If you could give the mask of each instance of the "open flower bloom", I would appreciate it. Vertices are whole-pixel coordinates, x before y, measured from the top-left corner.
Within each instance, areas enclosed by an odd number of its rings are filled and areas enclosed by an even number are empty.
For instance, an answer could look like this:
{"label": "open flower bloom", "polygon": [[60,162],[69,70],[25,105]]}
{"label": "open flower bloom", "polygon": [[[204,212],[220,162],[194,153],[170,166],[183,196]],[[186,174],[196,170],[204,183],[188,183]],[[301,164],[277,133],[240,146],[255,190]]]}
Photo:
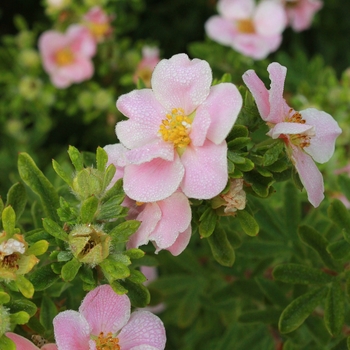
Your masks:
{"label": "open flower bloom", "polygon": [[44,68],[49,75],[52,82],[57,88],[65,88],[69,86],[73,83],[79,83],[92,77],[94,69],[91,59],[96,50],[96,44],[88,29],[86,27],[78,25],[71,25],[65,34],[52,30],[44,32],[40,37],[38,44],[42,59]]}
{"label": "open flower bloom", "polygon": [[254,0],[219,0],[218,5],[218,10],[219,14],[210,18],[205,25],[206,32],[209,37],[221,44],[230,46],[235,50],[245,55],[254,59],[262,59],[278,48],[282,40],[282,33],[286,26],[287,22],[286,14],[282,4],[273,0],[267,0],[261,1],[256,6]]}
{"label": "open flower bloom", "polygon": [[269,91],[253,70],[250,70],[243,74],[243,79],[255,99],[258,109],[263,120],[266,121],[271,130],[267,134],[275,139],[280,137],[285,143],[291,159],[299,173],[300,179],[308,194],[308,199],[313,206],[317,207],[324,198],[323,191],[324,193],[323,177],[313,160],[323,164],[328,161],[334,153],[335,143],[337,136],[341,134],[341,129],[331,115],[313,108],[309,108],[302,111],[298,112],[289,107],[283,97],[284,82],[285,80],[287,69],[278,63],[274,62],[268,66],[268,71],[270,75],[271,86]]}
{"label": "open flower bloom", "polygon": [[141,78],[144,83],[146,87],[151,87],[151,79],[152,73],[154,69],[160,60],[159,55],[159,49],[156,47],[143,46],[142,51],[142,59],[138,65],[133,78],[134,82],[137,83],[138,79]]}
{"label": "open flower bloom", "polygon": [[160,60],[152,75],[152,89],[135,90],[118,98],[117,107],[129,120],[119,122],[116,127],[116,133],[121,143],[130,150],[126,153],[127,164],[124,170],[124,190],[129,197],[139,202],[153,202],[165,199],[179,189],[188,197],[202,199],[212,198],[223,190],[228,180],[227,159],[227,145],[225,139],[237,117],[242,105],[242,98],[237,88],[232,83],[222,83],[211,87],[212,73],[208,63],[198,59],[190,60],[186,54],[178,54],[167,60]]}
{"label": "open flower bloom", "polygon": [[[40,347],[35,346],[32,342],[25,338],[17,334],[11,332],[7,332],[6,335],[9,338],[14,342],[16,346],[16,350],[39,350],[39,348]],[[46,344],[41,347],[40,348],[42,350],[58,350],[56,344]]]}
{"label": "open flower bloom", "polygon": [[[134,219],[142,222],[137,231],[131,236],[127,244],[127,249],[135,248],[147,244],[150,240],[156,248],[156,253],[163,249],[170,251],[174,256],[178,255],[185,249],[189,242],[191,235],[191,210],[188,198],[182,192],[175,192],[166,199],[149,203],[139,202],[126,197],[122,205],[129,208],[128,219]],[[117,170],[116,174],[111,183],[113,183],[123,176],[124,156],[127,151],[120,143],[113,145],[108,145],[104,147],[108,155],[108,164],[114,164]]]}
{"label": "open flower bloom", "polygon": [[110,25],[111,18],[98,6],[95,6],[88,11],[83,18],[86,25],[97,42],[101,42],[107,36],[111,33],[112,29]]}
{"label": "open flower bloom", "polygon": [[283,0],[286,10],[289,23],[292,28],[297,32],[302,31],[309,28],[311,25],[314,14],[321,9],[323,5],[322,1],[318,0]]}
{"label": "open flower bloom", "polygon": [[58,350],[101,350],[105,349],[124,350],[163,350],[165,347],[166,338],[164,326],[162,322],[158,317],[147,311],[137,311],[130,314],[131,307],[129,298],[125,295],[117,295],[109,285],[102,285],[89,292],[83,300],[78,313],[77,311],[69,310],[60,313],[53,319],[55,337]]}

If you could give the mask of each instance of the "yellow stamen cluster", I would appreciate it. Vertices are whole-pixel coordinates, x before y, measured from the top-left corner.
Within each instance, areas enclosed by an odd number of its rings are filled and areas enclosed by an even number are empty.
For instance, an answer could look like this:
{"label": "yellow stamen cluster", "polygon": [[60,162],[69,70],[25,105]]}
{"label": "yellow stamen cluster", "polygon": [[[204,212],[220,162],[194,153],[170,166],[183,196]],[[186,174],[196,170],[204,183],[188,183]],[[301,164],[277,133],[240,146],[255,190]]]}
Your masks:
{"label": "yellow stamen cluster", "polygon": [[113,337],[112,333],[110,332],[105,335],[103,334],[105,333],[101,332],[98,337],[95,341],[97,350],[120,350],[119,340],[117,337]]}
{"label": "yellow stamen cluster", "polygon": [[60,66],[64,66],[70,64],[74,61],[74,56],[72,52],[69,48],[65,48],[58,50],[55,55],[55,59],[56,63]]}
{"label": "yellow stamen cluster", "polygon": [[162,124],[160,125],[159,132],[164,141],[168,142],[172,142],[176,148],[183,148],[189,145],[191,141],[189,135],[191,127],[191,119],[184,114],[184,110],[181,108],[173,108],[170,114],[166,114],[166,119],[162,120]]}
{"label": "yellow stamen cluster", "polygon": [[109,32],[110,28],[109,23],[93,23],[91,24],[90,25],[90,30],[94,37],[98,39],[103,37]]}
{"label": "yellow stamen cluster", "polygon": [[249,34],[255,33],[255,29],[252,20],[248,19],[237,20],[237,28],[240,33]]}
{"label": "yellow stamen cluster", "polygon": [[[290,135],[290,141],[294,144],[302,148],[310,146],[310,142],[311,138],[313,135],[313,133],[306,133],[304,134],[300,134]],[[285,120],[288,122],[296,123],[305,124],[306,121],[304,120],[299,112],[294,111],[294,112],[291,117],[289,117]],[[293,112],[293,109],[290,109],[289,113]]]}

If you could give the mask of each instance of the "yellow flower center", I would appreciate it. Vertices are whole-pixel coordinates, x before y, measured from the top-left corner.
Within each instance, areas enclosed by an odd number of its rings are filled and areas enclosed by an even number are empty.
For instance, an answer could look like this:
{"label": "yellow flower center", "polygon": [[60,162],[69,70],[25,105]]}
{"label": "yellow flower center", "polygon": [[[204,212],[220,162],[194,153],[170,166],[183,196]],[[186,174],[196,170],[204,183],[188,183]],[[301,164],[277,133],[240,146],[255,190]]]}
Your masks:
{"label": "yellow flower center", "polygon": [[186,147],[190,144],[191,140],[189,136],[191,130],[191,126],[192,122],[190,118],[184,114],[184,110],[181,108],[173,108],[170,114],[166,114],[166,119],[163,119],[159,129],[159,134],[163,139],[164,141],[173,143],[175,148],[180,149],[180,150]]}
{"label": "yellow flower center", "polygon": [[109,25],[109,23],[90,23],[89,26],[89,28],[93,36],[98,39],[101,38],[107,34],[110,28]]}
{"label": "yellow flower center", "polygon": [[255,29],[252,20],[248,19],[237,20],[237,26],[238,30],[240,33],[249,34],[255,33]]}
{"label": "yellow flower center", "polygon": [[110,332],[105,335],[103,332],[101,332],[95,341],[97,350],[120,350],[119,340],[117,337],[113,337],[112,333]]}
{"label": "yellow flower center", "polygon": [[[310,130],[302,134],[297,134],[289,135],[289,139],[293,144],[302,148],[310,146],[310,143],[311,139],[314,135],[314,131]],[[294,123],[305,124],[306,121],[304,120],[299,112],[294,111],[291,117],[286,117],[286,122],[290,122]],[[293,111],[294,110],[290,109],[289,113],[293,112]]]}
{"label": "yellow flower center", "polygon": [[55,60],[56,62],[59,66],[63,66],[71,64],[74,60],[74,56],[70,48],[63,48],[59,50],[58,50],[55,55]]}

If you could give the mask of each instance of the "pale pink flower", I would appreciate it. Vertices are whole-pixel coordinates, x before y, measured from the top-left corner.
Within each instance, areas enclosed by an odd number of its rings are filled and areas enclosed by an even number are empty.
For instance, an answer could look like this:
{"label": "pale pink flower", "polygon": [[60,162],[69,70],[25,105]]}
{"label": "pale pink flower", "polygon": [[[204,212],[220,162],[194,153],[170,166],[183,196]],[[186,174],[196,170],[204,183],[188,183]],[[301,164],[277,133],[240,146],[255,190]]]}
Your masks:
{"label": "pale pink flower", "polygon": [[[39,347],[35,346],[32,342],[25,338],[17,334],[11,332],[7,332],[5,335],[9,338],[14,342],[16,346],[16,350],[39,350],[39,349]],[[58,350],[56,344],[44,344],[40,349],[43,350]]]}
{"label": "pale pink flower", "polygon": [[128,162],[124,170],[124,190],[129,197],[140,202],[155,202],[167,198],[179,188],[188,198],[208,199],[214,197],[224,189],[228,178],[226,137],[235,122],[242,105],[242,98],[237,88],[232,83],[222,83],[211,87],[212,73],[208,63],[198,59],[190,60],[186,54],[178,54],[167,60],[160,60],[152,75],[152,89],[135,90],[118,98],[117,107],[129,120],[119,122],[116,126],[116,133],[121,143],[130,150],[125,154]]}
{"label": "pale pink flower", "polygon": [[[122,205],[129,208],[128,219],[134,219],[142,222],[137,231],[131,236],[127,244],[128,249],[135,248],[147,244],[151,241],[156,249],[156,253],[163,249],[171,252],[174,256],[178,255],[185,249],[189,242],[191,235],[191,210],[188,198],[182,192],[175,192],[166,199],[150,203],[138,202],[126,197]],[[104,147],[108,155],[108,165],[113,163],[116,167],[116,173],[110,184],[123,177],[123,172],[125,164],[125,156],[126,150],[124,146],[119,143],[114,145],[108,145]]]}
{"label": "pale pink flower", "polygon": [[299,174],[301,181],[307,192],[310,203],[316,208],[324,198],[324,187],[322,174],[318,169],[313,160],[323,164],[328,161],[334,153],[335,143],[337,136],[341,134],[341,130],[333,117],[325,112],[316,110],[315,108],[309,108],[299,112],[289,107],[283,97],[284,83],[286,75],[287,69],[278,63],[274,62],[268,66],[268,71],[270,75],[271,86],[269,91],[253,70],[250,70],[243,74],[243,79],[255,99],[259,111],[262,118],[270,128],[268,135],[275,139],[280,137],[285,142],[289,155]]}
{"label": "pale pink flower", "polygon": [[49,75],[52,82],[57,88],[65,88],[69,86],[73,83],[79,83],[92,77],[94,69],[91,59],[96,50],[96,44],[88,29],[86,27],[78,25],[71,25],[65,34],[52,30],[44,32],[40,37],[38,44],[42,59],[44,68]]}
{"label": "pale pink flower", "polygon": [[205,27],[207,35],[212,39],[223,45],[231,46],[235,50],[247,56],[257,60],[265,58],[268,54],[274,51],[280,46],[282,39],[282,33],[286,26],[287,22],[286,14],[282,4],[273,0],[267,0],[261,1],[256,5],[254,0],[219,0],[218,5],[218,9],[219,15],[213,16],[206,22]]}
{"label": "pale pink flower", "polygon": [[101,42],[105,38],[112,32],[112,28],[110,24],[112,18],[106,14],[99,6],[94,6],[85,14],[83,18],[84,22],[97,42]]}
{"label": "pale pink flower", "polygon": [[284,4],[290,25],[294,30],[298,32],[307,29],[311,26],[313,18],[315,13],[321,9],[323,5],[322,1],[318,0],[282,0]]}
{"label": "pale pink flower", "polygon": [[83,300],[78,313],[77,311],[69,310],[59,313],[53,320],[55,336],[58,350],[94,350],[107,348],[119,350],[163,350],[165,347],[166,338],[164,326],[162,322],[158,317],[147,311],[137,311],[130,314],[131,307],[129,298],[125,295],[117,295],[109,285],[102,285],[89,292]]}
{"label": "pale pink flower", "polygon": [[152,73],[154,69],[160,60],[159,55],[159,49],[156,47],[143,46],[142,51],[142,59],[138,65],[135,72],[134,77],[133,79],[136,84],[139,78],[141,78],[144,83],[146,87],[151,87],[151,79]]}

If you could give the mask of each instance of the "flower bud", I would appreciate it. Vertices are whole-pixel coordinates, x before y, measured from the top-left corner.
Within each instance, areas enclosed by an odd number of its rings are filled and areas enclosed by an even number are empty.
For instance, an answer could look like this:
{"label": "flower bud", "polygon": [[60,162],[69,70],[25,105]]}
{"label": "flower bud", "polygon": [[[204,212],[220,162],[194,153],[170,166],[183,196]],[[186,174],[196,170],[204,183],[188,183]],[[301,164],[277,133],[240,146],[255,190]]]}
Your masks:
{"label": "flower bud", "polygon": [[103,174],[96,169],[92,168],[86,168],[77,173],[77,174],[73,180],[72,188],[75,194],[79,199],[83,200],[93,195],[98,195],[102,192],[103,184]]}
{"label": "flower bud", "polygon": [[36,99],[38,96],[41,90],[42,85],[42,81],[39,79],[33,77],[27,76],[25,76],[20,80],[19,85],[19,92],[25,99],[30,101]]}

